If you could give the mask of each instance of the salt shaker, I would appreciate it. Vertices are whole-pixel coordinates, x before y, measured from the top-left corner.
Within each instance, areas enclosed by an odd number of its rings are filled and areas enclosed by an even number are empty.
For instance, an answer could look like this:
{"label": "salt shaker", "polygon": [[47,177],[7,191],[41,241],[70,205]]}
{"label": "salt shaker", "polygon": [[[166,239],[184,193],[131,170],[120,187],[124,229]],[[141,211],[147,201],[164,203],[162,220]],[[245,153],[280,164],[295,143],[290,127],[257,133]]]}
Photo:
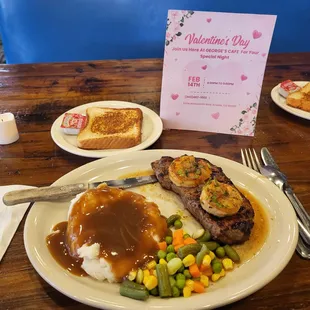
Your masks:
{"label": "salt shaker", "polygon": [[0,114],[0,145],[4,145],[13,143],[19,139],[19,135],[14,116],[12,113],[9,112],[7,113]]}

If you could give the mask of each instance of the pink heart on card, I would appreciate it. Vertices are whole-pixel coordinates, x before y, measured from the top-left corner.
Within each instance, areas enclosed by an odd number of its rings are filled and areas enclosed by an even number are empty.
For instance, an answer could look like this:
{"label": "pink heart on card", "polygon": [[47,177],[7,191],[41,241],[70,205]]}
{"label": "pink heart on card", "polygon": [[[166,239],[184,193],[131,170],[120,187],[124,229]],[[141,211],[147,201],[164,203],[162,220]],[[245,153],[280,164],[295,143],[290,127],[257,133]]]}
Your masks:
{"label": "pink heart on card", "polygon": [[179,95],[177,94],[171,94],[171,98],[174,100],[178,99]]}
{"label": "pink heart on card", "polygon": [[252,34],[254,39],[257,39],[261,37],[262,35],[262,33],[256,30],[254,30]]}
{"label": "pink heart on card", "polygon": [[267,54],[266,53],[262,53],[262,57],[265,57]]}
{"label": "pink heart on card", "polygon": [[206,20],[209,24],[212,20],[212,18],[207,18]]}
{"label": "pink heart on card", "polygon": [[250,92],[246,92],[247,95],[250,95]]}
{"label": "pink heart on card", "polygon": [[201,67],[201,69],[206,70],[207,69],[207,65],[205,65]]}
{"label": "pink heart on card", "polygon": [[219,118],[220,114],[221,113],[217,112],[212,114],[211,113],[212,118],[216,120]]}
{"label": "pink heart on card", "polygon": [[176,112],[176,116],[179,116],[180,114],[180,112]]}
{"label": "pink heart on card", "polygon": [[244,81],[248,79],[248,77],[246,75],[242,74],[241,76],[241,80]]}

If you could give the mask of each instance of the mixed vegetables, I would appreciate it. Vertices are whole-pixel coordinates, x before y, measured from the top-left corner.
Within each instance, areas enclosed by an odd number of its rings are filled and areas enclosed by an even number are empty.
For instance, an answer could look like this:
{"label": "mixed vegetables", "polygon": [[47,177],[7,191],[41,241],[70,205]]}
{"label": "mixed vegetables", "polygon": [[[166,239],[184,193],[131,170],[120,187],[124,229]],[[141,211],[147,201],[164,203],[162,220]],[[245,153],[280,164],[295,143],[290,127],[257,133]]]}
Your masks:
{"label": "mixed vegetables", "polygon": [[203,293],[209,285],[209,280],[216,282],[228,272],[234,268],[234,263],[239,263],[240,259],[239,255],[231,246],[227,245],[222,246],[216,242],[211,240],[211,235],[207,230],[201,229],[196,232],[191,236],[183,231],[183,224],[178,214],[170,216],[167,220],[168,227],[174,226],[174,233],[169,228],[170,234],[164,238],[166,239],[158,244],[159,248],[156,260],[151,261],[142,269],[135,270],[130,272],[127,278],[120,286],[120,294],[124,296],[139,300],[146,300],[151,295],[163,298],[170,297],[190,297],[193,293]]}

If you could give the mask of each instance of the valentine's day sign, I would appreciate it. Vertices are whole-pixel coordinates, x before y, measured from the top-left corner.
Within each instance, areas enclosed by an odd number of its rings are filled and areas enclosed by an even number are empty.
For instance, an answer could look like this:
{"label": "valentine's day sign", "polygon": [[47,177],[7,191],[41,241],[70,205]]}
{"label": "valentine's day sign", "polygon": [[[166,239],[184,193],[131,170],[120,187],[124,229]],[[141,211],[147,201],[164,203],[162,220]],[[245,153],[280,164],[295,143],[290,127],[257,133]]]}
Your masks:
{"label": "valentine's day sign", "polygon": [[169,10],[166,31],[160,115],[164,123],[165,128],[183,129],[226,133],[252,136],[254,133],[263,78],[270,45],[277,16],[271,15],[243,14]]}

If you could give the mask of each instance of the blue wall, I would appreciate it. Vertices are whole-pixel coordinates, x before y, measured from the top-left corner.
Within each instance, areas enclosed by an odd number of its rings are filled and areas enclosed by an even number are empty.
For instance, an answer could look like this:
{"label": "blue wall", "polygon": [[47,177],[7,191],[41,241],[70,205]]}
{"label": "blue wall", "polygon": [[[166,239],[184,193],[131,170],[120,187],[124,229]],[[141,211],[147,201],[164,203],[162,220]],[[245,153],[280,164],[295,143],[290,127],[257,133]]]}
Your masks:
{"label": "blue wall", "polygon": [[224,0],[0,0],[0,27],[5,51],[8,63],[67,61],[107,59],[163,57],[166,18],[168,9],[184,9],[210,11],[273,14],[278,16],[271,48],[271,53],[310,51],[309,31],[310,27],[310,0],[289,1],[267,0],[244,1]]}

